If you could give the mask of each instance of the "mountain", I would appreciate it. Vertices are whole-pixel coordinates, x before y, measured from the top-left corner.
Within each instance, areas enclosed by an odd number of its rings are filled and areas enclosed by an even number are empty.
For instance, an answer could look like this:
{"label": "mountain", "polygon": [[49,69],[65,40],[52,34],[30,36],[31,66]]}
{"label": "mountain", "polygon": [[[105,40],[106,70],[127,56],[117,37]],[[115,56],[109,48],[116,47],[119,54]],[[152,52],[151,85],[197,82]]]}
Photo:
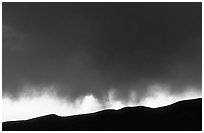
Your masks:
{"label": "mountain", "polygon": [[142,106],[132,107],[127,107],[117,110],[105,110],[94,113],[78,115],[71,116],[65,117],[61,117],[53,114],[32,119],[20,121],[15,121],[3,122],[2,127],[3,131],[202,131],[202,98],[197,99],[186,100],[175,103],[171,105],[157,108],[150,108]]}

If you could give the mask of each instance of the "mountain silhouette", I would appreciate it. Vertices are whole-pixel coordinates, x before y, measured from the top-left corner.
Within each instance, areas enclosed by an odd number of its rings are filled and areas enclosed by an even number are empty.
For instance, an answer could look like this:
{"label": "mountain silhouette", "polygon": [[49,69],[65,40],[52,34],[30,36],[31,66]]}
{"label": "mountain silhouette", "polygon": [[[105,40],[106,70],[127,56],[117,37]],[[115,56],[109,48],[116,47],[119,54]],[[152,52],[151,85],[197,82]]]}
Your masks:
{"label": "mountain silhouette", "polygon": [[157,108],[151,108],[142,106],[132,107],[127,107],[117,110],[110,109],[88,114],[84,114],[64,117],[61,117],[53,114],[35,118],[27,120],[3,122],[2,127],[3,131],[202,131],[202,98],[197,98],[199,99],[195,99],[180,101],[175,103],[168,106],[161,107]]}

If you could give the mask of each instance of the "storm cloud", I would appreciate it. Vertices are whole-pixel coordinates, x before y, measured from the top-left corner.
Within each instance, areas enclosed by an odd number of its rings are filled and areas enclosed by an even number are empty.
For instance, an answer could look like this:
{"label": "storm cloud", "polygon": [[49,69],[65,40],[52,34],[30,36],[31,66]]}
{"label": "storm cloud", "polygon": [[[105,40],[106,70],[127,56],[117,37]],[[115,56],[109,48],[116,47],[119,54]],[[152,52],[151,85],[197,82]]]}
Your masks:
{"label": "storm cloud", "polygon": [[2,45],[3,58],[2,67],[2,86],[3,94],[16,99],[26,91],[33,90],[40,92],[45,88],[52,87],[59,97],[73,99],[90,94],[101,100],[103,100],[110,90],[114,90],[117,99],[127,100],[132,91],[136,92],[137,101],[150,94],[150,86],[155,85],[165,86],[163,89],[173,94],[179,94],[184,92],[190,88],[200,92],[202,88],[202,8],[201,3],[2,3],[3,11],[2,15],[3,19],[2,34],[3,32]]}

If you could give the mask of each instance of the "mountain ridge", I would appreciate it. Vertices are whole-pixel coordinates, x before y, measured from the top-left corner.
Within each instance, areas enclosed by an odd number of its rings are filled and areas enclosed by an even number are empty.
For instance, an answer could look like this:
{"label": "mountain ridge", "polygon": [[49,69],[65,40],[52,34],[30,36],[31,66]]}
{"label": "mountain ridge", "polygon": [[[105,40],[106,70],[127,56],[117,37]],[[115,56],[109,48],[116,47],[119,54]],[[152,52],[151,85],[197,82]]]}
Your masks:
{"label": "mountain ridge", "polygon": [[38,117],[32,119],[19,121],[10,121],[2,123],[2,127],[3,131],[157,131],[177,131],[175,130],[184,131],[198,131],[202,130],[202,97],[197,99],[185,100],[177,102],[167,106],[155,108],[145,107],[146,106],[126,107],[118,110],[110,109],[87,114],[82,114],[70,116],[62,117],[54,114]]}

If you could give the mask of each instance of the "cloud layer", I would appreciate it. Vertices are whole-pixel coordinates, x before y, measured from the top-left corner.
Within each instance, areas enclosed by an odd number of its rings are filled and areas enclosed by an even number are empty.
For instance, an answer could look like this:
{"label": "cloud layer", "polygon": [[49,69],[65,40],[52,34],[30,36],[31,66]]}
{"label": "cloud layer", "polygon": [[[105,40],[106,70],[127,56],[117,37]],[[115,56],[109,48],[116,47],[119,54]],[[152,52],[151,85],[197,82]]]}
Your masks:
{"label": "cloud layer", "polygon": [[153,85],[168,86],[162,89],[172,94],[182,94],[191,87],[196,92],[201,90],[202,68],[202,27],[201,3],[98,3],[68,3],[64,4],[56,3],[3,3],[3,41],[2,45],[3,57],[3,64],[2,68],[3,80],[3,95],[14,99],[19,97],[32,90],[40,92],[45,88],[53,87],[58,96],[72,101],[84,96],[91,94],[101,102],[107,101],[108,94],[111,90],[115,90],[115,99],[119,99],[126,103],[130,97],[131,92],[136,92],[136,101],[139,101],[155,92],[148,88]]}

